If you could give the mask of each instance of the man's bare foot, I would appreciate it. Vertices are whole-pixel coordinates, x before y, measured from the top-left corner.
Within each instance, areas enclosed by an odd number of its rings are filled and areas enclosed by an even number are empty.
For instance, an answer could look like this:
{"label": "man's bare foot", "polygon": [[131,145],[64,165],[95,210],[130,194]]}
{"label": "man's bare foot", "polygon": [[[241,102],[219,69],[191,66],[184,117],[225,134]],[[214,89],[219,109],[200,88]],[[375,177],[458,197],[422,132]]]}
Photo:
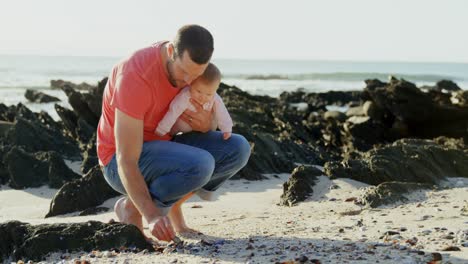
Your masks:
{"label": "man's bare foot", "polygon": [[188,227],[186,224],[182,211],[181,207],[182,203],[178,202],[179,203],[174,204],[169,212],[168,216],[173,226],[176,233],[183,234],[202,234],[199,231]]}
{"label": "man's bare foot", "polygon": [[197,230],[190,228],[186,226],[184,227],[178,227],[180,228],[175,230],[176,232],[177,233],[185,235],[202,235],[203,233]]}
{"label": "man's bare foot", "polygon": [[116,202],[114,207],[114,211],[116,214],[119,222],[136,225],[135,226],[144,234],[143,228],[142,217],[138,210],[134,205],[128,198],[129,197],[123,197]]}

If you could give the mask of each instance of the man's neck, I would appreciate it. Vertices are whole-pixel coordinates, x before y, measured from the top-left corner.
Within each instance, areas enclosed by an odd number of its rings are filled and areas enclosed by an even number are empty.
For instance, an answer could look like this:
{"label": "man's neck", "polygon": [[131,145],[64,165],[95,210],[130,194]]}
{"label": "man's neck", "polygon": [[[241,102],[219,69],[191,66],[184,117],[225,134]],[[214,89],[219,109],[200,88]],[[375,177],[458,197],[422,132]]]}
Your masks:
{"label": "man's neck", "polygon": [[169,58],[167,52],[167,45],[169,45],[169,42],[165,42],[167,43],[162,44],[160,51],[160,54],[162,66],[163,67],[166,78],[170,79],[169,78],[168,66],[167,62]]}

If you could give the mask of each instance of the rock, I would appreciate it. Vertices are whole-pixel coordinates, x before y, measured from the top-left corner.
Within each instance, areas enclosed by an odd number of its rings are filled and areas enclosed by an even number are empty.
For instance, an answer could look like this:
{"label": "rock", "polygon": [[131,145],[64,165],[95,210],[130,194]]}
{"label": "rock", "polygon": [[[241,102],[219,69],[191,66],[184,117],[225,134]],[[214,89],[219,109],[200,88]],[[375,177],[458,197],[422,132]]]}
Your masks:
{"label": "rock", "polygon": [[341,162],[327,162],[324,167],[325,174],[332,178],[351,178],[355,180],[375,185],[385,182],[391,181],[436,184],[447,177],[468,177],[468,152],[466,147],[461,148],[448,144],[439,145],[436,141],[417,139],[401,139],[393,143],[372,149],[353,158],[346,159]]}
{"label": "rock", "polygon": [[455,246],[448,246],[444,248],[443,247],[442,251],[461,251],[461,249],[459,247]]}
{"label": "rock", "polygon": [[109,208],[103,207],[91,207],[93,208],[89,208],[82,211],[79,215],[80,216],[94,215],[98,214],[102,212],[106,212],[109,211]]}
{"label": "rock", "polygon": [[337,121],[344,122],[346,119],[346,114],[343,113],[338,111],[328,111],[324,113],[324,118],[325,120],[332,119],[339,120]]}
{"label": "rock", "polygon": [[9,129],[13,127],[14,125],[14,123],[12,122],[4,121],[0,121],[0,137],[3,137]]}
{"label": "rock", "polygon": [[385,182],[373,187],[368,187],[359,199],[359,203],[373,208],[378,206],[391,204],[397,202],[404,202],[408,201],[406,195],[422,190],[429,190],[433,188],[433,186],[429,184],[425,184],[404,182]]}
{"label": "rock", "polygon": [[60,251],[76,251],[107,250],[113,248],[128,247],[132,246],[139,250],[143,250],[154,251],[153,247],[148,243],[143,235],[136,226],[118,223],[110,224],[106,224],[95,221],[90,221],[83,223],[61,224],[44,224],[33,226],[29,224],[16,221],[5,222],[0,224],[0,257],[0,261],[6,260],[11,256],[14,261],[21,259],[30,259],[34,261],[40,261],[49,253]]}
{"label": "rock", "polygon": [[436,83],[436,86],[439,91],[443,90],[450,91],[457,91],[461,90],[461,89],[457,84],[450,80],[441,80]]}
{"label": "rock", "polygon": [[365,81],[366,85],[366,89],[370,91],[372,91],[376,89],[376,88],[383,87],[387,85],[388,84],[377,79],[366,79]]}
{"label": "rock", "polygon": [[89,103],[95,100],[95,97],[91,96],[87,96],[79,92],[77,92],[71,87],[66,85],[60,88],[67,94],[68,100],[74,111],[78,117],[84,119],[87,123],[93,127],[97,128],[100,116],[100,112],[96,113],[91,110]]}
{"label": "rock", "polygon": [[81,176],[75,173],[66,165],[61,157],[58,153],[53,151],[47,152],[39,152],[34,154],[34,155],[26,153],[22,148],[14,147],[5,155],[4,163],[10,177],[10,185],[12,188],[21,189],[29,187],[38,187],[46,184],[52,188],[60,188],[63,184],[72,180],[81,178]]}
{"label": "rock", "polygon": [[60,101],[60,99],[56,97],[48,95],[44,93],[33,90],[27,89],[25,93],[25,97],[31,102],[40,103],[44,103],[55,102]]}
{"label": "rock", "polygon": [[447,102],[447,98],[440,100],[443,96],[439,98],[440,93],[436,93],[436,97],[431,93],[424,93],[413,84],[404,80],[394,80],[387,85],[373,90],[367,89],[370,99],[375,103],[378,108],[383,110],[385,118],[381,121],[385,124],[391,124],[394,120],[398,120],[406,124],[408,128],[409,136],[421,138],[432,138],[440,136],[446,136],[456,138],[464,137],[468,139],[468,107],[464,107]]}
{"label": "rock", "polygon": [[296,204],[301,201],[303,201],[312,194],[314,185],[318,175],[319,176],[323,174],[320,170],[314,167],[302,165],[294,169],[287,182],[283,183],[283,193],[281,197],[280,205],[287,206],[292,206]]}
{"label": "rock", "polygon": [[3,162],[5,153],[7,151],[4,147],[0,145],[0,185],[6,184],[10,179],[10,176],[8,171],[6,167]]}
{"label": "rock", "polygon": [[50,83],[51,88],[60,89],[66,85],[72,87],[73,89],[80,90],[87,90],[92,89],[93,86],[84,82],[78,85],[71,82],[59,79],[57,80],[51,80]]}
{"label": "rock", "polygon": [[386,138],[386,129],[384,125],[377,120],[371,119],[370,117],[364,116],[360,117],[356,116],[351,116],[353,117],[348,118],[346,122],[343,126],[344,133],[346,133],[347,141],[352,144],[352,148],[354,148],[360,151],[366,151],[372,148],[373,145],[381,142],[385,142]]}
{"label": "rock", "polygon": [[99,165],[98,157],[96,156],[90,156],[87,151],[84,154],[84,159],[80,168],[81,168],[81,172],[84,174],[86,174],[94,167],[98,165]]}
{"label": "rock", "polygon": [[109,186],[105,180],[99,166],[96,166],[87,174],[81,178],[65,184],[55,195],[51,202],[49,211],[45,217],[49,217],[83,210],[101,205],[106,200],[120,195]]}
{"label": "rock", "polygon": [[464,216],[468,216],[468,202],[466,201],[465,200],[465,204],[461,210],[461,215]]}
{"label": "rock", "polygon": [[5,139],[9,144],[22,147],[30,153],[34,153],[40,151],[55,151],[71,159],[76,159],[80,156],[78,147],[72,139],[60,133],[62,132],[51,127],[47,127],[36,121],[31,121],[18,117],[14,126],[7,131]]}

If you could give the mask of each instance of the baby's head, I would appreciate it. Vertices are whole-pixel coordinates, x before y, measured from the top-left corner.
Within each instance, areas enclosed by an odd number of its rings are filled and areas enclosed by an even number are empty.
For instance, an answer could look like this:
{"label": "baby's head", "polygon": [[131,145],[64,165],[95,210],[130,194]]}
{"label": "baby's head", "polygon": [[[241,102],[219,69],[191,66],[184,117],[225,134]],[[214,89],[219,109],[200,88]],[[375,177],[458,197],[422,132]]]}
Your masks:
{"label": "baby's head", "polygon": [[221,74],[219,70],[213,63],[209,63],[203,74],[196,79],[191,85],[190,91],[191,97],[199,103],[203,105],[206,103],[211,101],[216,93],[216,91],[219,86],[221,79]]}

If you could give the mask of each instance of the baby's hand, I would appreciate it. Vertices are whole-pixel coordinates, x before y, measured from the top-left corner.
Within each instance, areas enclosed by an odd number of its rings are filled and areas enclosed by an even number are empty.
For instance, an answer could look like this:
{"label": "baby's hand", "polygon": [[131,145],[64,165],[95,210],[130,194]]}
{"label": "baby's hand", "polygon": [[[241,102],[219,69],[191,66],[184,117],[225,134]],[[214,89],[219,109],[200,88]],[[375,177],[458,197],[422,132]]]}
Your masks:
{"label": "baby's hand", "polygon": [[226,140],[230,138],[232,133],[228,132],[224,132],[223,135],[223,139]]}

